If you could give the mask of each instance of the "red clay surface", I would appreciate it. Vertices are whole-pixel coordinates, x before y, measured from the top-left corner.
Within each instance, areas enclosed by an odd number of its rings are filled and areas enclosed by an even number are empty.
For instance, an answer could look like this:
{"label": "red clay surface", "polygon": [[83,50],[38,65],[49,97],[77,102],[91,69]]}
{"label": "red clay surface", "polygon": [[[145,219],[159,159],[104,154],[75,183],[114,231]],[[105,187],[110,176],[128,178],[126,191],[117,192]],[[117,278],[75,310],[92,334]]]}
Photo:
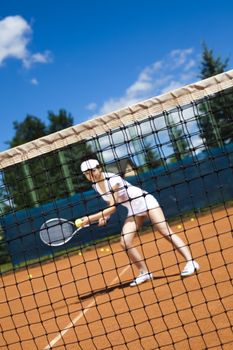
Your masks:
{"label": "red clay surface", "polygon": [[143,252],[150,270],[154,275],[154,280],[133,288],[129,287],[129,283],[136,274],[118,242],[75,254],[33,267],[0,277],[0,349],[23,350],[45,349],[70,350],[153,350],[220,349],[229,350],[233,349],[232,325],[233,321],[233,292],[232,288],[233,260],[232,238],[233,216],[233,209],[222,209],[173,225],[173,230],[189,243],[191,251],[201,266],[201,270],[193,276],[183,279],[178,275],[184,264],[182,257],[172,250],[171,245],[156,232],[149,232],[140,235],[135,242]]}

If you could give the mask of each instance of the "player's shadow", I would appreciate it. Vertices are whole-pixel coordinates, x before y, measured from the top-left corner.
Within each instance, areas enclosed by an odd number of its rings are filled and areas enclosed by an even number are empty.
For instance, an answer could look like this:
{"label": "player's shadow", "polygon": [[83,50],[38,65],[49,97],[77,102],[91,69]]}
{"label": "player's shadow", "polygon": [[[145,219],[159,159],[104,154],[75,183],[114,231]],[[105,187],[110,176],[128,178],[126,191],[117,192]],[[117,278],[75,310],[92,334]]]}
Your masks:
{"label": "player's shadow", "polygon": [[[130,284],[131,280],[129,280],[122,283],[120,283],[110,286],[106,288],[98,289],[84,294],[78,295],[78,301],[76,297],[75,300],[67,302],[66,305],[58,306],[56,306],[56,310],[57,310],[67,309],[67,304],[70,306],[75,305],[90,298],[94,298],[103,295],[110,293],[115,290],[120,289],[130,288],[131,290]],[[171,274],[161,275],[154,276],[153,280],[146,282],[148,283],[144,283],[140,286],[146,286],[147,284],[148,288],[152,287],[150,282],[152,282],[155,280],[159,280],[166,279],[166,280],[172,277],[176,277],[180,280],[180,274],[175,274]],[[51,305],[47,305],[47,309],[40,313],[44,314],[48,314],[48,313],[53,311],[53,307]],[[136,288],[137,291],[137,287],[132,287]]]}
{"label": "player's shadow", "polygon": [[123,289],[127,287],[129,287],[130,282],[128,281],[126,282],[115,285],[113,285],[109,287],[102,289],[98,289],[85,294],[79,295],[79,299],[80,301],[96,296],[101,295],[112,292],[113,291],[116,289]]}
{"label": "player's shadow", "polygon": [[[109,293],[117,289],[124,289],[129,287],[130,289],[130,283],[133,281],[130,281],[132,280],[117,284],[116,284],[106,288],[102,289],[98,289],[78,296],[79,301],[82,301],[88,299],[92,297],[95,297],[99,295],[103,295],[107,293]],[[161,279],[164,278],[173,277],[177,277],[177,275],[180,279],[180,274],[176,274],[178,273],[174,274],[164,275],[155,276],[154,275],[153,280],[150,281]],[[147,284],[149,282],[148,280]]]}

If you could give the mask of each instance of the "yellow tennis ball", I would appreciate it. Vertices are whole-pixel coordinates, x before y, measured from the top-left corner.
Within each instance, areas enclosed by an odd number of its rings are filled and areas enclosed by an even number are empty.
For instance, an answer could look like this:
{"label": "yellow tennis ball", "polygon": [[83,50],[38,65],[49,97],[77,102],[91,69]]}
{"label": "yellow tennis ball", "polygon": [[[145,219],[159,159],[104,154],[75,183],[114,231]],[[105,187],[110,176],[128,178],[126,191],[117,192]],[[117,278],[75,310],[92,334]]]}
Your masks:
{"label": "yellow tennis ball", "polygon": [[28,278],[31,279],[32,279],[32,275],[30,274],[28,274]]}
{"label": "yellow tennis ball", "polygon": [[82,226],[82,220],[80,219],[76,219],[75,222],[76,227],[79,228]]}

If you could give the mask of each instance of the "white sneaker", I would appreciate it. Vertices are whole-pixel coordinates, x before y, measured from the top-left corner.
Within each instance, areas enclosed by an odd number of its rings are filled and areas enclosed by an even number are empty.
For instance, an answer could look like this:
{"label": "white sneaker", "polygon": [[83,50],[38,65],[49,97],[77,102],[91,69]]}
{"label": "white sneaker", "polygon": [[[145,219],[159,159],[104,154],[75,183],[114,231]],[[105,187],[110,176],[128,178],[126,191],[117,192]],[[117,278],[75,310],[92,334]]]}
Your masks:
{"label": "white sneaker", "polygon": [[152,273],[146,272],[148,273],[142,273],[132,282],[130,284],[131,287],[134,286],[138,285],[145,282],[149,280],[152,280],[153,278],[153,277]]}
{"label": "white sneaker", "polygon": [[199,264],[194,260],[190,260],[192,261],[187,262],[182,272],[181,271],[181,276],[184,277],[191,275],[196,271],[200,269],[200,268]]}

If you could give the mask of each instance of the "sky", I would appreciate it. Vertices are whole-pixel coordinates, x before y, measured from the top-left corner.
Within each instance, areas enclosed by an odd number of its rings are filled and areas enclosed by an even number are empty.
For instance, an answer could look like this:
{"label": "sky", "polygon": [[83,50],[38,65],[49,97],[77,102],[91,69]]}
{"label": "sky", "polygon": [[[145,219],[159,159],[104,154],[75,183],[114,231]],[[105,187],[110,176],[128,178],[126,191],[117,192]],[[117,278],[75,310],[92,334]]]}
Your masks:
{"label": "sky", "polygon": [[199,80],[200,65],[203,41],[213,51],[215,56],[221,56],[223,60],[229,57],[228,70],[233,68],[233,52],[232,43],[233,23],[232,19],[233,2],[228,0],[172,0],[48,0],[1,0],[0,9],[0,153],[10,147],[6,142],[11,140],[15,133],[13,121],[21,122],[29,115],[38,117],[48,125],[48,112],[58,113],[60,109],[64,109],[74,117],[74,124],[78,124],[96,116],[106,114],[182,86]]}

